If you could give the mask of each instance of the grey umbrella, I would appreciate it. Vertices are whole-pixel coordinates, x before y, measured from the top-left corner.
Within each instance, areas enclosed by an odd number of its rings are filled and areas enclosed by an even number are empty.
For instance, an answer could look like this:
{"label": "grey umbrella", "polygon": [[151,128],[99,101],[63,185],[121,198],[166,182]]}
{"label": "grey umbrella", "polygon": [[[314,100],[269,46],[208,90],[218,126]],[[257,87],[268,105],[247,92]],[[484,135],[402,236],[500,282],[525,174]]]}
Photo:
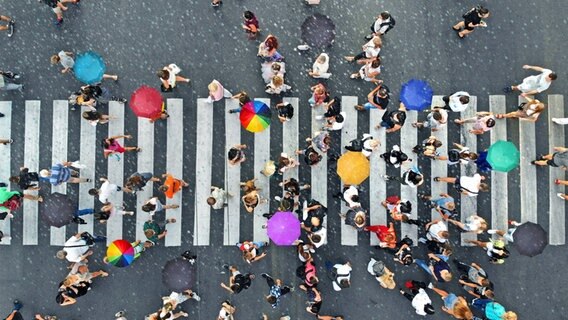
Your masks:
{"label": "grey umbrella", "polygon": [[335,24],[328,16],[316,13],[305,20],[301,27],[301,37],[305,43],[312,47],[321,47],[330,46],[334,42],[335,36]]}
{"label": "grey umbrella", "polygon": [[162,271],[162,281],[165,286],[170,290],[177,292],[182,292],[195,286],[195,269],[193,265],[187,260],[180,257],[167,262]]}
{"label": "grey umbrella", "polygon": [[548,244],[548,236],[546,231],[538,224],[530,222],[526,222],[521,225],[517,227],[513,234],[513,238],[514,240],[513,244],[519,253],[526,256],[532,257],[539,254],[543,252],[545,248]]}
{"label": "grey umbrella", "polygon": [[68,196],[60,193],[54,193],[50,195],[45,197],[41,205],[41,215],[44,221],[48,223],[48,225],[55,227],[60,227],[64,226],[68,224],[72,221],[74,217],[74,213],[76,212],[77,206]]}

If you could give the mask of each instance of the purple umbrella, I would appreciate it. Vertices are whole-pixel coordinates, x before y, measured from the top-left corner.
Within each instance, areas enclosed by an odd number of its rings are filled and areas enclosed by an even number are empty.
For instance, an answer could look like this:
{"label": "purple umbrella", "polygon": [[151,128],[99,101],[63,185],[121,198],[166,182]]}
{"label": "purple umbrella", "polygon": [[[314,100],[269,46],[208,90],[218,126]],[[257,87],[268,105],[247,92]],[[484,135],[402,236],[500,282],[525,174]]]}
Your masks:
{"label": "purple umbrella", "polygon": [[292,245],[300,236],[301,231],[300,226],[300,222],[295,214],[288,212],[277,212],[268,220],[267,231],[269,237],[275,244],[284,246],[285,245]]}

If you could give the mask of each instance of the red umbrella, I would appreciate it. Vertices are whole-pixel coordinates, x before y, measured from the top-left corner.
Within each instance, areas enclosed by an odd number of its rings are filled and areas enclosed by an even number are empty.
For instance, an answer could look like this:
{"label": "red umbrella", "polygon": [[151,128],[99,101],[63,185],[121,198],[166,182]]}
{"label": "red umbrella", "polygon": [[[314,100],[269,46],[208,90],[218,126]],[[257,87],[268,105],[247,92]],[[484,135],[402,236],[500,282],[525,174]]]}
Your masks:
{"label": "red umbrella", "polygon": [[163,100],[160,92],[156,89],[146,86],[141,86],[132,94],[129,105],[132,110],[138,117],[151,118],[155,117],[160,114],[162,108]]}

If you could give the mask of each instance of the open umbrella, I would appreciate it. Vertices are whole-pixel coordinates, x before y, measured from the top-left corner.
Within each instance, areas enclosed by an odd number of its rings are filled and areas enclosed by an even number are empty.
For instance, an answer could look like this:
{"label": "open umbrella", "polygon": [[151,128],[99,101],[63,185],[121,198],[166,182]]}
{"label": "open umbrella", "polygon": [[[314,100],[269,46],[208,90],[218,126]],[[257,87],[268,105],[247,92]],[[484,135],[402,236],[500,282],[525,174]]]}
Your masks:
{"label": "open umbrella", "polygon": [[130,242],[120,239],[114,241],[108,246],[106,256],[108,262],[118,267],[125,267],[131,264],[136,258],[135,251]]}
{"label": "open umbrella", "polygon": [[162,96],[158,90],[154,88],[147,86],[141,86],[132,94],[129,105],[132,110],[138,117],[151,118],[155,117],[161,113],[163,104],[163,100]]}
{"label": "open umbrella", "polygon": [[167,262],[162,271],[162,281],[169,291],[170,290],[177,292],[182,292],[195,286],[195,267],[187,260],[181,257],[178,258],[174,259]]}
{"label": "open umbrella", "polygon": [[513,234],[513,238],[514,240],[513,244],[519,253],[526,256],[532,257],[539,254],[543,252],[545,248],[548,244],[548,235],[546,231],[538,224],[531,222],[525,222],[516,228]]}
{"label": "open umbrella", "polygon": [[344,184],[353,185],[358,185],[368,178],[370,173],[370,164],[368,159],[360,152],[356,152],[348,151],[340,157],[337,163],[337,173],[341,178]]}
{"label": "open umbrella", "polygon": [[400,96],[401,103],[402,101],[408,110],[422,111],[431,105],[433,95],[433,91],[429,84],[426,81],[414,79],[411,80],[404,84],[403,84]]}
{"label": "open umbrella", "polygon": [[46,196],[40,206],[42,207],[40,211],[43,219],[48,225],[55,227],[61,227],[71,223],[74,217],[74,214],[77,210],[77,205],[66,195],[59,193],[53,193],[53,194]]}
{"label": "open umbrella", "polygon": [[330,46],[334,41],[336,33],[335,32],[335,24],[328,16],[317,13],[305,19],[301,27],[301,36],[304,42],[308,45],[312,47],[319,47]]}
{"label": "open umbrella", "polygon": [[269,107],[264,103],[260,101],[254,100],[248,102],[244,104],[240,112],[240,120],[243,127],[247,130],[251,132],[259,132],[264,130],[270,125],[271,121],[271,111]]}
{"label": "open umbrella", "polygon": [[520,159],[520,153],[516,146],[512,142],[500,140],[490,146],[487,156],[487,161],[495,171],[508,172],[515,168],[519,165]]}
{"label": "open umbrella", "polygon": [[90,51],[77,55],[73,69],[75,75],[78,80],[87,84],[93,84],[97,83],[101,81],[106,70],[105,64],[101,56],[95,52]]}
{"label": "open umbrella", "polygon": [[290,212],[277,212],[268,220],[267,227],[267,233],[269,237],[275,244],[283,246],[291,245],[299,238],[301,233],[300,222],[298,219],[297,215]]}

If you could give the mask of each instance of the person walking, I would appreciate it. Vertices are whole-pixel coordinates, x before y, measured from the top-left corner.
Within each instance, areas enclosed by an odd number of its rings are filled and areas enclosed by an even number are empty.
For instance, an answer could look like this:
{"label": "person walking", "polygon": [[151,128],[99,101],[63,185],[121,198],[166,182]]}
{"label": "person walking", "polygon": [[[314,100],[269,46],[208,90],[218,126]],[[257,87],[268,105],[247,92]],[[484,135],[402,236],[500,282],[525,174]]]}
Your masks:
{"label": "person walking", "polygon": [[63,11],[67,11],[69,9],[63,4],[68,3],[73,3],[78,4],[80,0],[43,0],[39,1],[42,2],[50,7],[55,14],[56,16],[56,25],[61,25],[63,22]]}
{"label": "person walking", "polygon": [[18,91],[23,92],[24,85],[16,82],[21,77],[17,74],[12,72],[6,71],[0,71],[0,90],[9,91],[16,90],[20,90]]}
{"label": "person walking", "polygon": [[518,110],[504,114],[497,114],[494,116],[498,119],[511,118],[517,118],[521,120],[521,121],[525,121],[536,122],[540,114],[544,111],[545,107],[544,103],[530,97],[526,97],[527,102],[524,102],[519,105]]}
{"label": "person walking", "polygon": [[262,273],[261,276],[266,279],[269,289],[269,294],[265,298],[267,302],[271,304],[272,308],[278,307],[281,297],[289,293],[294,291],[294,288],[283,284],[282,279],[273,279],[270,275],[266,273]]}
{"label": "person walking", "polygon": [[238,294],[244,289],[248,289],[251,285],[256,275],[249,273],[243,274],[238,270],[236,266],[223,265],[223,267],[229,271],[231,275],[229,279],[229,285],[224,284],[226,283],[221,283],[221,287],[233,294]]}
{"label": "person walking", "polygon": [[506,246],[504,241],[500,239],[495,240],[489,239],[489,241],[469,240],[464,241],[467,243],[470,243],[476,246],[483,248],[486,252],[489,257],[490,262],[494,264],[503,264],[506,258],[508,258],[510,254]]}
{"label": "person walking", "polygon": [[7,31],[7,35],[8,37],[12,37],[13,36],[15,21],[14,19],[8,16],[2,15],[0,15],[0,21],[3,21],[7,22],[7,25],[0,25],[0,31]]}
{"label": "person walking", "polygon": [[123,188],[124,192],[132,193],[136,193],[138,191],[142,191],[148,182],[158,182],[161,180],[157,177],[153,176],[153,174],[149,172],[143,172],[141,173],[137,172],[128,177]]}
{"label": "person walking", "polygon": [[412,123],[412,126],[416,128],[430,128],[433,133],[440,130],[446,126],[448,119],[448,111],[443,108],[438,107],[434,107],[429,112],[425,121],[417,122]]}
{"label": "person walking", "polygon": [[333,265],[327,261],[326,264],[327,268],[331,270],[333,280],[332,284],[335,291],[340,291],[351,286],[351,275],[352,267],[349,261],[341,265],[340,263]]}
{"label": "person walking", "polygon": [[207,203],[213,208],[211,209],[217,210],[222,209],[227,206],[227,198],[232,196],[228,192],[221,188],[215,186],[211,186],[211,193],[209,197],[207,199]]}
{"label": "person walking", "polygon": [[167,198],[172,199],[175,193],[179,192],[182,188],[186,188],[190,186],[189,185],[188,183],[181,179],[174,178],[171,174],[167,173],[166,173],[161,176],[166,179],[165,180],[163,184],[158,189],[159,191],[164,193],[165,194]]}
{"label": "person walking", "polygon": [[242,150],[247,148],[247,145],[243,144],[239,144],[231,147],[228,152],[228,161],[230,165],[235,165],[240,164],[246,160],[245,152]]}
{"label": "person walking", "polygon": [[308,74],[313,78],[320,79],[318,78],[329,79],[331,75],[333,74],[329,73],[329,61],[330,61],[329,57],[327,53],[321,53],[317,58],[312,67],[312,70],[308,70]]}
{"label": "person walking", "polygon": [[125,152],[133,152],[131,151],[140,152],[141,148],[136,146],[132,147],[123,147],[118,141],[118,139],[130,139],[133,137],[130,135],[120,135],[108,137],[102,140],[102,145],[104,150],[103,153],[105,158],[107,158],[111,155],[116,155],[121,154]]}
{"label": "person walking", "polygon": [[499,303],[492,300],[494,299],[480,298],[474,298],[471,303],[472,307],[482,312],[487,320],[517,320],[517,314],[512,311],[508,311]]}
{"label": "person walking", "polygon": [[456,226],[463,232],[469,232],[477,234],[481,234],[488,229],[488,225],[486,221],[481,217],[475,214],[469,216],[465,219],[465,223],[452,219],[447,219],[448,222]]}
{"label": "person walking", "polygon": [[281,123],[285,123],[291,120],[294,115],[294,108],[291,103],[285,102],[281,102],[276,105],[276,106],[278,118]]}
{"label": "person walking", "polygon": [[93,126],[95,126],[100,123],[101,124],[105,124],[109,122],[111,120],[116,118],[111,117],[107,114],[103,114],[97,111],[87,110],[88,111],[83,111],[82,116],[82,118],[86,120]]}
{"label": "person walking", "polygon": [[388,269],[383,261],[378,261],[373,258],[372,257],[367,266],[367,270],[379,283],[381,287],[388,289],[394,289],[396,285],[394,278],[394,273]]}
{"label": "person walking", "polygon": [[450,282],[453,278],[449,264],[443,259],[438,255],[432,253],[428,253],[428,263],[421,259],[414,259],[415,263],[434,278],[438,282]]}
{"label": "person walking", "polygon": [[19,176],[11,176],[9,179],[10,182],[17,184],[19,188],[23,191],[28,190],[39,190],[41,189],[38,184],[39,182],[39,176],[37,172],[30,172],[27,167],[20,167]]}
{"label": "person walking", "polygon": [[396,248],[397,243],[396,238],[396,232],[394,228],[394,223],[390,222],[388,227],[385,225],[373,225],[367,226],[362,230],[375,233],[375,234],[379,240],[379,248],[388,248],[392,249]]}
{"label": "person walking", "polygon": [[404,185],[406,185],[412,188],[416,188],[420,186],[424,183],[424,178],[423,174],[419,171],[417,167],[412,167],[403,172],[400,177],[394,176],[382,175],[383,178],[388,181],[397,181]]}
{"label": "person walking", "polygon": [[466,110],[469,105],[470,100],[470,96],[468,92],[463,91],[459,91],[449,96],[443,96],[443,100],[445,103],[444,109],[453,111],[454,112],[462,112]]}
{"label": "person walking", "polygon": [[312,95],[308,101],[311,107],[317,107],[322,106],[330,101],[330,98],[329,93],[326,88],[325,85],[320,82],[315,85],[310,87],[311,92],[312,90]]}
{"label": "person walking", "polygon": [[170,223],[175,223],[177,219],[171,218],[166,220],[163,225],[151,220],[146,221],[143,226],[143,231],[147,239],[144,246],[149,247],[157,245],[159,240],[164,238],[167,234],[166,225]]}
{"label": "person walking", "polygon": [[274,62],[278,62],[283,60],[284,58],[277,50],[279,46],[278,39],[274,35],[270,34],[267,37],[259,46],[257,55],[267,61]]}
{"label": "person walking", "polygon": [[442,161],[445,157],[440,155],[442,154],[436,150],[442,146],[442,141],[438,140],[437,137],[432,135],[413,148],[413,152],[420,156],[422,155],[433,160],[441,159]]}
{"label": "person walking", "polygon": [[60,63],[63,68],[60,73],[66,73],[70,71],[74,66],[73,52],[69,52],[62,50],[57,54],[52,56],[51,55],[50,61],[52,65],[56,65]]}
{"label": "person walking", "polygon": [[476,116],[470,118],[462,119],[454,119],[454,123],[458,125],[462,125],[466,123],[473,123],[473,127],[468,131],[473,134],[479,135],[489,131],[496,125],[495,119],[495,115],[491,112],[487,112],[483,111],[478,113],[477,111]]}
{"label": "person walking", "polygon": [[5,319],[6,320],[24,320],[24,318],[19,311],[23,308],[23,304],[17,299],[13,301],[13,308],[12,310]]}
{"label": "person walking", "polygon": [[450,149],[448,152],[447,160],[449,165],[453,165],[458,164],[465,165],[469,163],[470,161],[474,161],[478,159],[478,155],[475,153],[470,151],[470,149],[462,145],[457,143],[453,143],[454,148]]}
{"label": "person walking", "polygon": [[210,84],[209,82],[208,88],[209,94],[207,100],[206,98],[206,102],[211,104],[214,102],[222,100],[224,98],[230,98],[234,96],[231,92],[224,88],[222,84],[218,81],[217,80],[213,80]]}
{"label": "person walking", "polygon": [[408,156],[401,150],[400,146],[396,145],[393,145],[392,149],[380,155],[380,156],[388,165],[392,165],[396,168],[398,168],[404,163],[412,161],[412,159],[408,159]]}
{"label": "person walking", "polygon": [[177,82],[181,82],[190,83],[190,79],[184,77],[178,74],[182,71],[176,64],[172,63],[164,67],[157,72],[157,77],[158,76],[161,82],[161,90],[164,92],[171,92],[176,86]]}
{"label": "person walking", "polygon": [[543,156],[540,156],[539,159],[531,161],[531,164],[539,166],[543,166],[558,167],[564,170],[568,169],[568,148],[564,147],[553,147],[554,152]]}
{"label": "person walking", "polygon": [[[234,319],[233,315],[236,311],[236,307],[230,304],[230,302],[226,300],[222,303],[221,308],[218,315],[217,320],[232,320]],[[218,1],[218,3],[222,3],[222,1],[218,0],[212,0],[214,1]]]}
{"label": "person walking", "polygon": [[357,230],[358,231],[363,231],[364,228],[366,223],[366,211],[359,207],[355,209],[357,210],[351,209],[349,209],[346,213],[342,214],[340,212],[340,217],[343,219],[345,224],[351,226]]}
{"label": "person walking", "polygon": [[371,40],[362,46],[362,52],[359,53],[353,56],[346,56],[343,58],[349,62],[358,62],[360,61],[364,63],[371,61],[378,56],[381,50],[382,46],[382,39],[378,36],[374,36]]}
{"label": "person walking", "polygon": [[371,34],[365,36],[365,40],[371,40],[373,37],[386,35],[389,30],[393,29],[396,23],[394,18],[392,16],[388,11],[384,11],[379,14],[376,18],[375,22],[371,26]]}
{"label": "person walking", "polygon": [[265,248],[268,246],[268,242],[260,242],[244,241],[241,243],[237,243],[236,246],[242,251],[243,258],[246,262],[250,264],[255,261],[258,261],[264,258],[267,254],[266,250],[261,252],[260,248]]}
{"label": "person walking", "polygon": [[354,108],[359,111],[364,111],[371,110],[375,108],[381,110],[386,110],[388,105],[390,101],[390,91],[388,87],[384,85],[382,80],[378,80],[378,84],[367,96],[368,102],[362,105],[355,105]]}
{"label": "person walking", "polygon": [[242,109],[243,106],[247,103],[252,101],[246,91],[240,91],[240,92],[231,97],[231,99],[237,99],[239,103],[239,107],[234,109],[231,109],[227,112],[230,113],[240,113]]}
{"label": "person walking", "polygon": [[78,233],[68,239],[65,243],[63,249],[57,252],[56,257],[61,260],[66,260],[72,263],[86,263],[89,256],[93,254],[93,251],[89,250],[90,247],[94,246],[96,242],[102,242],[106,241],[106,236],[93,236],[87,232],[82,233]]}
{"label": "person walking", "polygon": [[92,180],[89,178],[80,178],[78,171],[71,169],[73,162],[65,161],[61,163],[57,163],[52,166],[50,170],[46,169],[42,169],[39,174],[43,179],[49,179],[49,181],[54,187],[63,183],[80,183],[89,182]]}
{"label": "person walking", "polygon": [[[99,223],[105,223],[113,216],[120,215],[125,216],[123,215],[128,215],[132,216],[135,214],[134,211],[125,211],[125,207],[124,206],[118,207],[110,203],[106,203],[108,204],[103,205],[98,212],[91,212],[89,213],[93,213],[95,219],[99,221]],[[84,221],[83,223],[80,224],[84,224]]]}
{"label": "person walking", "polygon": [[473,314],[468,306],[467,302],[464,297],[460,296],[459,297],[454,294],[435,287],[431,283],[428,287],[441,297],[444,303],[442,310],[457,319],[464,320],[473,320]]}
{"label": "person walking", "polygon": [[404,103],[400,102],[399,108],[398,110],[388,111],[384,112],[381,121],[380,125],[378,125],[374,128],[378,129],[382,127],[385,128],[387,133],[392,133],[397,131],[401,129],[405,122],[406,118],[406,108]]}
{"label": "person walking", "polygon": [[528,96],[537,94],[543,92],[548,89],[553,81],[557,79],[557,74],[551,70],[542,67],[529,65],[523,65],[523,69],[528,70],[532,70],[540,73],[540,74],[531,76],[524,78],[521,84],[506,87],[503,89],[505,93],[516,91],[520,91],[522,96],[526,98]]}
{"label": "person walking", "polygon": [[259,22],[257,18],[253,12],[247,10],[243,14],[244,21],[242,25],[242,27],[246,32],[249,36],[249,39],[254,40],[258,35],[260,33]]}
{"label": "person walking", "polygon": [[100,177],[99,181],[103,182],[99,188],[100,189],[93,188],[88,191],[89,195],[96,197],[98,197],[99,201],[104,204],[109,204],[109,198],[118,192],[122,190],[122,188],[116,185],[111,183],[106,177]]}
{"label": "person walking", "polygon": [[464,20],[459,22],[452,27],[453,30],[457,32],[458,36],[463,39],[469,34],[479,27],[487,27],[487,23],[481,19],[488,19],[490,14],[488,9],[483,7],[480,5],[473,8],[464,14],[463,15]]}
{"label": "person walking", "polygon": [[445,220],[449,218],[454,218],[457,214],[455,201],[453,197],[446,193],[441,193],[438,198],[432,200],[432,196],[420,195],[420,199],[424,201],[427,207],[434,209],[440,213],[441,217]]}
{"label": "person walking", "polygon": [[410,293],[406,292],[402,289],[398,290],[402,295],[410,301],[415,310],[416,314],[423,316],[435,314],[435,310],[433,306],[432,307],[432,302],[425,290],[428,286],[424,283],[419,281],[412,280],[406,281],[406,286],[410,291]]}
{"label": "person walking", "polygon": [[434,182],[442,182],[454,184],[455,189],[462,194],[472,197],[474,197],[478,195],[480,191],[486,192],[489,191],[489,186],[485,183],[481,182],[485,180],[485,177],[477,173],[471,177],[467,176],[455,177],[434,177]]}
{"label": "person walking", "polygon": [[514,234],[517,228],[517,227],[521,225],[518,221],[510,220],[509,219],[508,224],[512,226],[505,231],[506,230],[491,229],[487,230],[488,235],[489,234],[496,234],[505,239],[509,243],[513,243],[514,241]]}
{"label": "person walking", "polygon": [[142,210],[149,213],[153,215],[158,212],[169,209],[175,209],[179,208],[179,205],[175,204],[171,205],[165,205],[161,203],[158,197],[153,197],[148,200],[142,205]]}
{"label": "person walking", "polygon": [[375,58],[367,60],[365,64],[360,68],[358,72],[351,74],[350,79],[362,79],[366,81],[371,82],[378,85],[380,82],[380,80],[376,78],[381,74],[381,60],[380,56],[376,56]]}

